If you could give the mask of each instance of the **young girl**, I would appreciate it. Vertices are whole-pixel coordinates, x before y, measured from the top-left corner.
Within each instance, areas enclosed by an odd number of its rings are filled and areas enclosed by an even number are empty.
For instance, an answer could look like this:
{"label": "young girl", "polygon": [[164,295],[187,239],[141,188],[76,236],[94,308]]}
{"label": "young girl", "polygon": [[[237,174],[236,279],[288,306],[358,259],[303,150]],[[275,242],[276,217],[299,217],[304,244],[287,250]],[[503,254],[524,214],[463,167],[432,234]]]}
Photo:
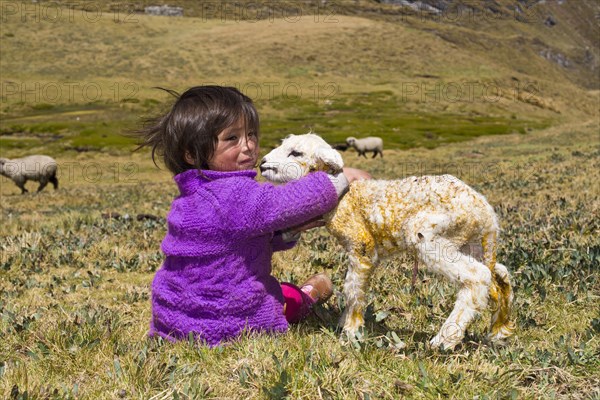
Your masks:
{"label": "young girl", "polygon": [[333,177],[322,172],[316,172],[293,182],[279,186],[255,181],[259,149],[259,117],[251,100],[233,87],[201,86],[192,88],[180,95],[170,91],[177,99],[167,114],[155,120],[138,133],[144,138],[139,148],[151,145],[153,161],[158,153],[174,176],[181,194],[173,201],[168,218],[168,231],[162,245],[165,261],[154,277],[152,285],[152,317],[149,336],[159,335],[170,340],[186,338],[190,335],[213,346],[236,337],[244,330],[264,332],[285,332],[289,323],[298,321],[306,316],[314,303],[325,301],[332,293],[331,281],[323,274],[316,275],[299,288],[293,284],[279,283],[271,274],[271,259],[273,252],[292,248],[301,231],[319,225],[318,217],[333,209],[350,181],[370,176],[361,170],[345,169],[343,174]]}

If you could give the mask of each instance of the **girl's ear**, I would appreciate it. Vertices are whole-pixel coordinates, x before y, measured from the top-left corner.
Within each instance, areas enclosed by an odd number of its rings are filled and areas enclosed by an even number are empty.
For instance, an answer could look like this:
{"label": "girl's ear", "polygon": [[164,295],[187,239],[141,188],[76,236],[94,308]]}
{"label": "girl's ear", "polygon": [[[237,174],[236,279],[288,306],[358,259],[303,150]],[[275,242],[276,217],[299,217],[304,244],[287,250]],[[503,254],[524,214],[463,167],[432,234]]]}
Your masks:
{"label": "girl's ear", "polygon": [[325,171],[335,174],[342,171],[343,167],[343,160],[340,154],[334,149],[330,147],[320,147],[316,149],[315,154],[317,161],[319,169]]}
{"label": "girl's ear", "polygon": [[187,149],[184,154],[184,158],[185,162],[189,164],[189,165],[196,166],[195,161],[191,154]]}

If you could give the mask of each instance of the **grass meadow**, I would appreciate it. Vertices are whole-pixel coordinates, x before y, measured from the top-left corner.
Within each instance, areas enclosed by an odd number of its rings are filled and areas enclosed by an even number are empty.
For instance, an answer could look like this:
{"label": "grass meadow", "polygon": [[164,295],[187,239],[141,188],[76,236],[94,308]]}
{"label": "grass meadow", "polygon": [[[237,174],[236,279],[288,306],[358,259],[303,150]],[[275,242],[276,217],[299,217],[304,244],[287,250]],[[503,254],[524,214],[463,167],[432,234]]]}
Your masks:
{"label": "grass meadow", "polygon": [[373,278],[363,341],[343,345],[334,326],[344,304],[340,294],[347,259],[323,227],[304,234],[297,247],[274,257],[274,274],[281,279],[299,283],[312,272],[325,271],[331,275],[337,290],[331,302],[317,309],[313,317],[280,336],[249,336],[213,350],[188,342],[172,344],[145,338],[150,317],[149,284],[163,257],[158,249],[165,232],[164,218],[176,188],[167,172],[155,169],[147,154],[119,155],[80,153],[62,161],[61,189],[21,196],[17,187],[2,179],[3,232],[1,241],[0,320],[0,390],[5,398],[137,398],[141,399],[250,398],[598,398],[600,308],[598,188],[600,149],[596,141],[597,121],[541,130],[534,133],[487,137],[435,149],[387,150],[385,158],[365,161],[352,152],[343,153],[347,165],[365,168],[381,179],[423,173],[454,173],[485,194],[501,217],[503,233],[498,258],[511,269],[515,290],[516,337],[500,348],[484,340],[489,314],[483,315],[470,329],[464,343],[451,353],[433,351],[426,346],[453,306],[454,288],[421,270],[415,292],[410,289],[411,259],[400,257],[383,263]]}
{"label": "grass meadow", "polygon": [[[400,8],[367,0],[337,3],[341,7],[318,14],[305,12],[297,21],[279,16],[250,21],[229,18],[205,18],[199,1],[172,1],[187,8],[186,18],[149,17],[138,13],[115,13],[113,1],[70,5],[63,1],[24,3],[1,0],[0,158],[45,153],[58,160],[60,188],[34,193],[37,184],[30,182],[25,196],[9,179],[0,176],[0,399],[442,399],[600,399],[600,127],[596,45],[581,51],[598,32],[594,1],[539,3],[542,21],[524,21],[507,13],[503,18],[435,19],[401,13]],[[334,144],[350,136],[378,135],[385,139],[385,159],[360,159],[352,149],[343,153],[346,165],[367,170],[380,179],[450,172],[484,194],[500,216],[502,232],[497,258],[511,270],[515,293],[516,336],[502,346],[486,342],[490,313],[484,313],[469,329],[465,339],[453,352],[434,351],[427,345],[453,307],[456,288],[421,269],[416,287],[411,289],[412,259],[403,255],[383,262],[372,277],[365,328],[360,340],[344,344],[335,325],[344,305],[341,291],[348,258],[323,227],[304,233],[297,247],[273,257],[273,274],[282,281],[301,283],[309,274],[326,271],[337,289],[332,299],[283,336],[246,336],[213,350],[187,340],[174,344],[147,338],[150,315],[150,283],[163,258],[159,248],[166,229],[165,218],[177,190],[168,171],[153,164],[148,151],[132,153],[133,141],[122,134],[168,107],[168,96],[152,87],[159,86],[180,90],[201,83],[233,84],[255,99],[261,118],[261,143],[263,155],[289,133],[304,133],[312,129]],[[567,69],[539,55],[541,51],[571,60]],[[63,10],[62,18],[51,20],[43,11]],[[559,22],[552,27],[543,24],[548,12]],[[497,0],[498,9],[512,4],[511,0]],[[137,11],[149,1],[141,0],[132,6]],[[472,6],[484,12],[484,3]]]}

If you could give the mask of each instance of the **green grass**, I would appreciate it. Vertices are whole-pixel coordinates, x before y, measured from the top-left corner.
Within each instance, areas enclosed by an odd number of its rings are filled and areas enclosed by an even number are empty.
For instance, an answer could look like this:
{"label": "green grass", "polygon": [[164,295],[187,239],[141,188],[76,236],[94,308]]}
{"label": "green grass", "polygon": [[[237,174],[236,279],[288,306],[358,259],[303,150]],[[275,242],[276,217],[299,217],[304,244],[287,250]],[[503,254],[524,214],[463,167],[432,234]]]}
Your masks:
{"label": "green grass", "polygon": [[134,148],[134,140],[126,135],[128,131],[140,125],[143,116],[147,114],[148,110],[157,107],[154,103],[148,101],[142,104],[134,103],[125,103],[115,104],[100,102],[81,105],[69,104],[41,108],[32,106],[22,110],[19,116],[13,115],[8,118],[4,118],[0,124],[0,140],[2,144],[1,153],[10,152],[14,149],[43,152],[50,152],[56,155],[75,149],[90,151],[110,150],[125,152]]}
{"label": "green grass", "polygon": [[[514,116],[497,116],[405,111],[403,102],[390,91],[340,94],[333,101],[321,101],[292,97],[276,97],[272,99],[258,101],[257,106],[262,115],[261,138],[263,148],[269,148],[277,145],[280,139],[291,133],[304,133],[311,129],[321,135],[330,142],[345,142],[346,137],[376,136],[383,137],[386,149],[405,149],[417,147],[434,148],[441,145],[468,140],[478,136],[514,133],[523,133],[549,126],[553,119],[518,119]],[[135,141],[126,135],[127,131],[142,125],[142,116],[155,115],[169,104],[146,102],[142,104],[128,103],[117,106],[109,104],[93,104],[82,107],[68,106],[45,108],[33,108],[22,116],[5,119],[0,125],[2,153],[14,150],[52,151],[56,154],[73,149],[126,151],[134,147]]]}
{"label": "green grass", "polygon": [[282,117],[267,115],[262,125],[264,140],[263,145],[273,146],[289,133],[304,133],[310,128],[330,142],[345,142],[346,137],[378,136],[383,138],[386,148],[399,148],[404,149],[418,147],[434,148],[440,145],[472,139],[479,136],[515,133],[525,133],[534,129],[539,129],[550,125],[550,120],[525,120],[508,117],[441,113],[409,112],[404,110],[402,101],[390,91],[344,94],[329,102],[317,102],[309,100],[282,98],[275,98],[266,105],[277,110],[285,110],[286,115]]}

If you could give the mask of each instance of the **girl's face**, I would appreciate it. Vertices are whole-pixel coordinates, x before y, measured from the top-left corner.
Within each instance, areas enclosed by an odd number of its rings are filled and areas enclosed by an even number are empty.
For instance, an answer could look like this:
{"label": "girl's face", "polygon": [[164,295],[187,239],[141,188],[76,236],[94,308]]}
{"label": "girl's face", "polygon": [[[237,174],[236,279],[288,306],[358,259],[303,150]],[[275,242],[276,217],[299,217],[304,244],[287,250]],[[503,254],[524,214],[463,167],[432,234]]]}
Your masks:
{"label": "girl's face", "polygon": [[223,130],[218,136],[218,142],[214,153],[212,157],[208,162],[209,169],[219,171],[234,171],[254,169],[257,162],[259,151],[257,132],[246,132],[246,127],[243,117],[237,123]]}

